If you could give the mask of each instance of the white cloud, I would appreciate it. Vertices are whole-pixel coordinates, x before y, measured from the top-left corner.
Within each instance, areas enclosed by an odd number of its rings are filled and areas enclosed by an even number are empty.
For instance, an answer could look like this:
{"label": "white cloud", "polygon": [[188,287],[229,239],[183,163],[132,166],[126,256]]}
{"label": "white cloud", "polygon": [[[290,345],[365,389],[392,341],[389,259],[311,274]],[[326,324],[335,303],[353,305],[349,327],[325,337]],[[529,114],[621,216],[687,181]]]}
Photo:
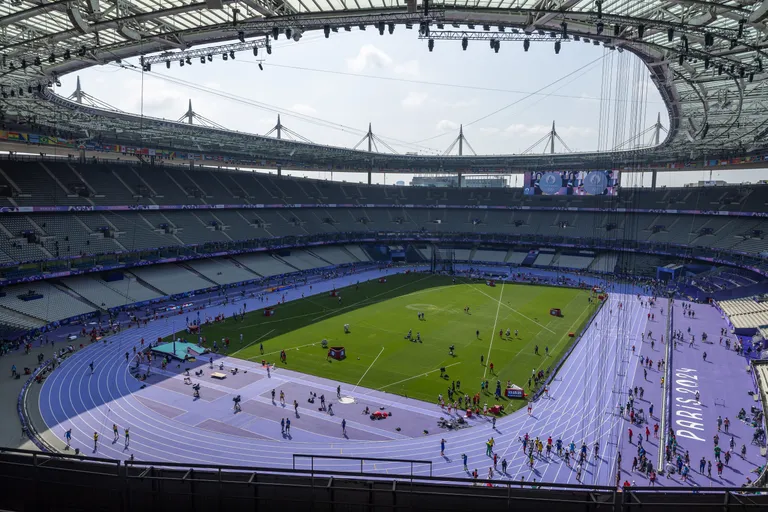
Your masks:
{"label": "white cloud", "polygon": [[371,69],[381,69],[390,67],[393,62],[392,58],[383,51],[371,44],[366,44],[361,47],[356,57],[347,59],[347,66],[350,71],[358,73]]}
{"label": "white cloud", "polygon": [[313,115],[317,113],[316,109],[308,105],[304,104],[295,104],[290,108],[295,112],[305,115]]}
{"label": "white cloud", "polygon": [[389,70],[399,75],[404,75],[412,77],[419,75],[419,63],[415,60],[410,60],[400,63],[395,63],[392,57],[382,50],[371,44],[365,44],[360,49],[356,56],[346,60],[348,70],[355,73],[360,73],[373,70]]}
{"label": "white cloud", "polygon": [[401,101],[403,107],[409,109],[413,109],[417,108],[421,106],[425,103],[428,98],[428,94],[424,93],[416,92],[409,92],[407,96]]}
{"label": "white cloud", "polygon": [[458,129],[460,125],[457,122],[449,120],[440,120],[436,126],[437,130],[442,132],[459,130]]}
{"label": "white cloud", "polygon": [[[139,79],[127,80],[121,84],[126,92],[141,91],[142,84],[144,88],[143,99],[140,95],[124,94],[113,106],[132,112],[140,112],[143,108],[144,114],[165,118],[177,118],[187,111],[190,92],[180,87],[169,85],[164,81],[149,78],[145,80],[143,85]],[[200,109],[198,105],[193,100],[193,108],[197,113]],[[202,115],[206,113],[198,112]]]}
{"label": "white cloud", "polygon": [[419,65],[418,61],[414,60],[410,60],[403,63],[394,66],[394,71],[398,74],[412,76],[419,76]]}

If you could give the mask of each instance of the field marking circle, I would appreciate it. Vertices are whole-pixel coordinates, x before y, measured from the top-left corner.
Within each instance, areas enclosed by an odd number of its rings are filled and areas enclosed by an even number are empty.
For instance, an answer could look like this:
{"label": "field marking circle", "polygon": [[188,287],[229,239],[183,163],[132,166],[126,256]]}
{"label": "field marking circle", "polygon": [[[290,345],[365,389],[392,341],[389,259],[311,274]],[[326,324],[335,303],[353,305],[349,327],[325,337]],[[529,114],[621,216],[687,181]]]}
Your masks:
{"label": "field marking circle", "polygon": [[429,311],[436,311],[440,309],[440,308],[432,304],[410,304],[405,306],[406,308],[411,310],[420,312]]}

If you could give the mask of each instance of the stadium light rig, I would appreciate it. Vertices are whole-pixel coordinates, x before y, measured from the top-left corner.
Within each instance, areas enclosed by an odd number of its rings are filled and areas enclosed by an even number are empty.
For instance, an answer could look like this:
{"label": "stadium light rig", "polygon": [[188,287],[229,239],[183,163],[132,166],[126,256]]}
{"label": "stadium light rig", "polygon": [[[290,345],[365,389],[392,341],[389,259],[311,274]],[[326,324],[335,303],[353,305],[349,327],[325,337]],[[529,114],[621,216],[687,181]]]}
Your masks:
{"label": "stadium light rig", "polygon": [[467,37],[463,37],[462,40],[462,48],[465,52],[468,46],[468,39]]}
{"label": "stadium light rig", "polygon": [[434,48],[434,39],[431,39],[431,37],[428,41],[428,48],[429,52],[432,52]]}
{"label": "stadium light rig", "polygon": [[555,54],[559,54],[560,52],[561,47],[561,43],[559,40],[554,42],[554,48]]}
{"label": "stadium light rig", "polygon": [[530,40],[526,38],[523,43],[523,47],[525,52],[529,52],[528,51],[530,47]]}

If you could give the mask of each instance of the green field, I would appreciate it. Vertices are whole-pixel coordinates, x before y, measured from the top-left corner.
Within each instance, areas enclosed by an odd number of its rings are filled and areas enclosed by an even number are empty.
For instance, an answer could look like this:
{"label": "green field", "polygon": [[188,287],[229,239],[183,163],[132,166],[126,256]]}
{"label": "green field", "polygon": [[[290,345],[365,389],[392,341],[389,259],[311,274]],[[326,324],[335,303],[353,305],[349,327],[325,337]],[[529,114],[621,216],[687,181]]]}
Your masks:
{"label": "green field", "polygon": [[[386,284],[374,281],[341,289],[342,303],[326,295],[319,295],[279,305],[273,317],[265,317],[261,310],[251,311],[242,322],[231,319],[205,328],[204,334],[209,341],[229,337],[231,342],[229,355],[252,361],[267,360],[281,366],[279,351],[287,351],[286,368],[354,385],[380,390],[432,402],[455,380],[461,380],[463,391],[479,390],[480,380],[486,378],[493,388],[497,379],[525,386],[533,368],[545,370],[557,362],[573,340],[566,334],[582,330],[592,310],[587,291],[552,287],[509,284],[490,287],[483,282],[457,279],[455,285],[449,277],[418,274],[402,274],[388,277]],[[329,346],[345,346],[348,357],[342,361],[328,360],[320,341],[327,338]],[[421,333],[422,343],[411,342],[403,338],[409,329]],[[550,307],[562,308],[563,318],[549,316]],[[512,338],[499,337],[499,330],[512,329]],[[250,299],[246,302],[251,310],[263,303]],[[439,377],[442,366],[450,377],[447,381]],[[425,312],[426,320],[417,320],[417,312]],[[447,348],[455,344],[455,355],[451,357]],[[350,334],[344,334],[343,324],[350,324]],[[522,406],[522,401],[517,401],[508,411]],[[494,375],[488,367],[488,360],[494,364]],[[463,313],[464,306],[470,306],[470,314]],[[239,347],[239,333],[245,338]],[[514,329],[519,329],[519,337],[514,337]],[[279,295],[273,293],[273,305]],[[533,353],[538,344],[539,356]]]}

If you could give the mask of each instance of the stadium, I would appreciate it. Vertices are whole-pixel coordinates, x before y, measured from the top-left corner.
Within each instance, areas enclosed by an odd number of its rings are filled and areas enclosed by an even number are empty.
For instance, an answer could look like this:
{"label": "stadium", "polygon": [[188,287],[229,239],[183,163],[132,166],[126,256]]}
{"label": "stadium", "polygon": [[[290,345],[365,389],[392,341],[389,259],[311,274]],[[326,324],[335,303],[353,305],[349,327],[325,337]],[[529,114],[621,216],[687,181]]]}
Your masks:
{"label": "stadium", "polygon": [[[248,0],[83,2],[17,0],[0,7],[3,45],[0,67],[0,359],[6,368],[0,427],[1,508],[8,510],[254,509],[329,510],[518,510],[750,509],[768,508],[765,409],[768,402],[768,117],[765,101],[768,3],[759,0],[646,2],[590,1],[469,3]],[[342,71],[317,62],[351,40],[362,45]],[[330,120],[379,118],[394,137]],[[297,90],[330,107],[328,119],[293,97]],[[405,57],[399,60],[371,45],[389,36]],[[180,97],[180,87],[209,95],[204,102]],[[566,123],[529,124],[549,114],[565,117]],[[270,94],[292,101],[291,109],[268,103]],[[270,113],[268,121],[251,115],[250,107]],[[486,123],[507,118],[506,130]]]}

